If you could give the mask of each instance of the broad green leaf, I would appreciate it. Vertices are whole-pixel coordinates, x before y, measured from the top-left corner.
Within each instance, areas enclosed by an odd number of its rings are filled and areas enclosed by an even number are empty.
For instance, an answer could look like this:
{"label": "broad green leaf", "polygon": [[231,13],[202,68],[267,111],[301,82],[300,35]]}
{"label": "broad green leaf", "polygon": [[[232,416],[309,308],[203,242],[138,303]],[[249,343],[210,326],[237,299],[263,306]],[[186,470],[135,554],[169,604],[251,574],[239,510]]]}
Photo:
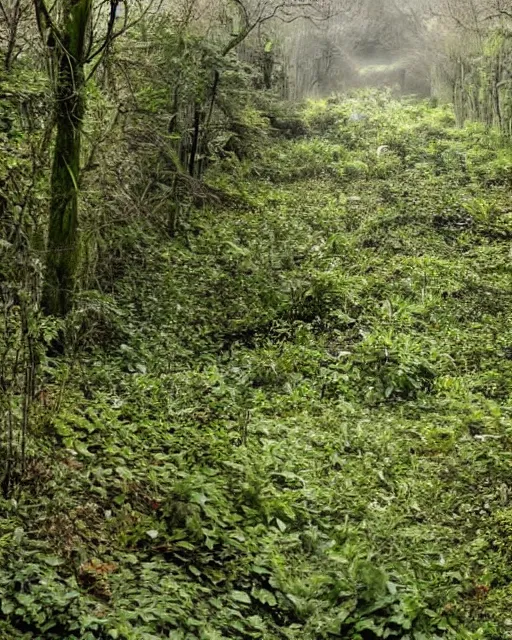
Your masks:
{"label": "broad green leaf", "polygon": [[256,589],[253,594],[255,598],[261,602],[261,603],[266,604],[272,607],[277,606],[277,601],[273,593],[265,589]]}
{"label": "broad green leaf", "polygon": [[1,610],[4,615],[9,615],[14,611],[15,607],[14,603],[10,601],[2,599]]}
{"label": "broad green leaf", "polygon": [[247,592],[235,590],[231,592],[231,599],[235,600],[235,601],[247,604],[251,604],[251,600],[250,595],[246,593]]}
{"label": "broad green leaf", "polygon": [[285,532],[287,528],[287,526],[283,521],[278,518],[275,519],[275,520],[278,527],[281,532]]}

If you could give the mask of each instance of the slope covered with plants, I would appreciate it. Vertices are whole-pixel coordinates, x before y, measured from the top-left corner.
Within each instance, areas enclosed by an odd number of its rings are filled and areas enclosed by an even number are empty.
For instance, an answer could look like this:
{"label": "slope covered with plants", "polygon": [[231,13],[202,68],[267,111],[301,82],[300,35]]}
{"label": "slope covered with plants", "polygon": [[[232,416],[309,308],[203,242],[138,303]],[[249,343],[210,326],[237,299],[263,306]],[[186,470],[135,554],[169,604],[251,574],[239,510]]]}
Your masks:
{"label": "slope covered with plants", "polygon": [[393,100],[387,94],[372,93],[305,104],[291,139],[268,127],[249,161],[229,156],[208,170],[206,181],[215,198],[182,218],[180,232],[173,240],[140,223],[133,227],[139,249],[119,273],[98,318],[86,325],[79,352],[45,360],[47,385],[40,391],[23,484],[13,496],[0,501],[0,638],[131,639],[135,640],[217,638],[484,639],[512,637],[511,600],[512,484],[510,383],[512,379],[510,149],[481,124],[456,129],[451,108]]}

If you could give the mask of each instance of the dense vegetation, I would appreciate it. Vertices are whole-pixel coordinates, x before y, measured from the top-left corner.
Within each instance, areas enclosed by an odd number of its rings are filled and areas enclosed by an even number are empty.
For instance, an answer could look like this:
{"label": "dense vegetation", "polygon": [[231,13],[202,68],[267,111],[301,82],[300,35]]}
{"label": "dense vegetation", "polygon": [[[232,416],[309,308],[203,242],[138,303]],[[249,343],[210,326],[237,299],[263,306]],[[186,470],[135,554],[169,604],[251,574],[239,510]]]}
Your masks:
{"label": "dense vegetation", "polygon": [[139,250],[120,266],[96,317],[80,327],[77,348],[65,356],[44,354],[45,380],[31,424],[24,482],[1,503],[0,540],[0,638],[90,639],[213,638],[503,638],[512,637],[511,598],[512,485],[510,393],[511,369],[510,148],[481,124],[456,129],[451,108],[392,99],[388,94],[374,93],[307,103],[294,118],[296,133],[291,140],[268,127],[250,159],[225,158],[209,168],[206,183],[215,197],[183,218],[178,235],[170,240],[151,224],[132,223]]}
{"label": "dense vegetation", "polygon": [[511,0],[136,0],[0,0],[0,640],[303,639],[512,640],[512,419],[510,401],[512,377],[512,205]]}

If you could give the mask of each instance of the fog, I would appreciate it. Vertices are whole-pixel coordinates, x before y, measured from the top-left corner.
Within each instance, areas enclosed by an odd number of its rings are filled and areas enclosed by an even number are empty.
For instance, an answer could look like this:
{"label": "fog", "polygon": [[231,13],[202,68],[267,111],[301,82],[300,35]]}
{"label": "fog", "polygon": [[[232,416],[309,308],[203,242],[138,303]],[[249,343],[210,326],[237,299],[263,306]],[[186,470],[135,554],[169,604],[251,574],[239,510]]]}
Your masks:
{"label": "fog", "polygon": [[290,82],[289,90],[292,98],[300,98],[310,95],[327,95],[331,93],[364,86],[389,87],[399,92],[429,95],[431,90],[431,77],[428,52],[431,42],[429,38],[429,13],[422,2],[399,4],[393,0],[362,0],[350,3],[340,0],[330,6],[331,16],[324,21],[303,20],[300,25],[286,25],[277,27],[283,35],[285,56]]}
{"label": "fog", "polygon": [[426,96],[443,89],[439,85],[441,77],[445,80],[454,73],[451,68],[456,60],[471,54],[481,54],[486,35],[493,29],[508,33],[512,30],[512,0],[334,0],[329,4],[321,3],[325,15],[312,20],[311,16],[288,23],[278,20],[266,28],[281,46],[283,76],[287,76],[287,92],[289,97],[299,99],[309,95],[321,96],[355,87],[388,87],[398,92]]}

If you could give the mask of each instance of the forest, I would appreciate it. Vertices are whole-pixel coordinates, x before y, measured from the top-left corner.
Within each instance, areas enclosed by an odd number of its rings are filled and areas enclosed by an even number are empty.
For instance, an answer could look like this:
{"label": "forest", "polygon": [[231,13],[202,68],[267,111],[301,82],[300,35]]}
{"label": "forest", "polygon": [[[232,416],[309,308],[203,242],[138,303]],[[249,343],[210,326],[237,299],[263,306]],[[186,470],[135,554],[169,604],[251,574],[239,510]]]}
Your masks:
{"label": "forest", "polygon": [[0,640],[330,640],[512,640],[512,0],[0,0]]}

